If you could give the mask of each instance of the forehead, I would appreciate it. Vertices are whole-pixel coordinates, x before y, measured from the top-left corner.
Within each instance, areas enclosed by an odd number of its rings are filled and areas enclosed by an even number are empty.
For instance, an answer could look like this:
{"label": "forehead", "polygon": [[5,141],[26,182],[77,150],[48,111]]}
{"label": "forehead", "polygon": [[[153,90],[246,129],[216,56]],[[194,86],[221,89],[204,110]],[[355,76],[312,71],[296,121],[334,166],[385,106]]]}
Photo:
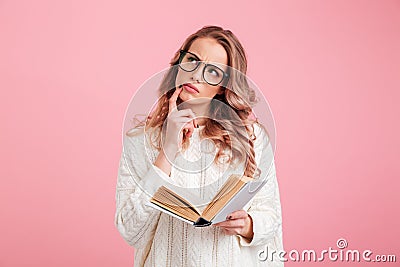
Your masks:
{"label": "forehead", "polygon": [[215,39],[209,38],[197,38],[191,45],[189,49],[189,52],[191,52],[197,55],[202,61],[218,63],[226,65],[228,64],[228,57],[226,52],[223,46],[216,41]]}

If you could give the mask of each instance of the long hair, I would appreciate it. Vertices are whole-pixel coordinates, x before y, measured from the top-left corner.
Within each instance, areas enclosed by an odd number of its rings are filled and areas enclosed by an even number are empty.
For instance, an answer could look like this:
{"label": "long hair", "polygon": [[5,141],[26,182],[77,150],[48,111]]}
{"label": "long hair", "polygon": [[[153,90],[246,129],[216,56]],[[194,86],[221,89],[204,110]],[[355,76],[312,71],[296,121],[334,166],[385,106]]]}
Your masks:
{"label": "long hair", "polygon": [[[235,35],[230,31],[217,26],[205,26],[187,38],[173,57],[170,62],[171,67],[166,73],[158,89],[159,99],[151,113],[140,126],[145,126],[145,131],[150,133],[155,147],[160,151],[162,147],[162,138],[164,122],[168,116],[169,106],[169,100],[174,91],[176,78],[178,70],[175,66],[179,63],[180,50],[188,50],[194,41],[199,38],[211,38],[217,41],[227,51],[229,70],[236,70],[229,72],[229,78],[227,83],[223,84],[224,93],[216,95],[211,103],[209,112],[209,118],[218,118],[218,120],[206,119],[205,126],[201,131],[201,137],[211,139],[218,149],[214,162],[219,164],[221,157],[226,157],[225,151],[230,151],[231,155],[228,159],[227,163],[241,163],[245,162],[245,170],[244,175],[253,177],[257,169],[255,158],[254,145],[256,138],[254,134],[254,123],[258,123],[257,119],[253,116],[252,108],[257,102],[255,91],[249,86],[245,75],[247,71],[247,60],[245,52],[241,44]],[[184,134],[182,149],[186,149],[190,143]],[[233,117],[240,118],[241,127],[239,128]],[[226,106],[236,114],[230,114],[226,112]],[[183,101],[178,99],[177,106]],[[222,105],[215,105],[212,103],[222,103]]]}

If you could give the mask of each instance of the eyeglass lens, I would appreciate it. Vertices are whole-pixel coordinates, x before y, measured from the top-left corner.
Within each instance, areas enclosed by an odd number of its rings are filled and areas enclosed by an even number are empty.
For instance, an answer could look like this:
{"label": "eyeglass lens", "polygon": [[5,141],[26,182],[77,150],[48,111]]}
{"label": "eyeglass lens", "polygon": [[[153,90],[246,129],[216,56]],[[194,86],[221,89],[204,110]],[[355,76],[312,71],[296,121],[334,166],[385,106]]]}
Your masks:
{"label": "eyeglass lens", "polygon": [[[223,80],[224,76],[224,72],[218,67],[212,64],[204,64],[206,65],[204,69],[203,70],[203,77],[206,82],[212,85],[216,85],[218,84]],[[194,55],[188,52],[184,52],[181,56],[179,65],[184,71],[191,72],[195,70],[202,62]]]}

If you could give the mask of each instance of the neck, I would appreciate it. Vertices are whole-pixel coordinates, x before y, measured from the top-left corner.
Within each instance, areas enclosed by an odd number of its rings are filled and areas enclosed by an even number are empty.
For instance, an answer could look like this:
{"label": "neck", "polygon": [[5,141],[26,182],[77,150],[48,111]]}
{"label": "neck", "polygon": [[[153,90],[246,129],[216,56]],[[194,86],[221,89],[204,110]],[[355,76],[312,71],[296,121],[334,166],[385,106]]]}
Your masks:
{"label": "neck", "polygon": [[205,117],[201,118],[197,118],[196,121],[199,126],[204,126],[206,122],[207,118],[203,118]]}

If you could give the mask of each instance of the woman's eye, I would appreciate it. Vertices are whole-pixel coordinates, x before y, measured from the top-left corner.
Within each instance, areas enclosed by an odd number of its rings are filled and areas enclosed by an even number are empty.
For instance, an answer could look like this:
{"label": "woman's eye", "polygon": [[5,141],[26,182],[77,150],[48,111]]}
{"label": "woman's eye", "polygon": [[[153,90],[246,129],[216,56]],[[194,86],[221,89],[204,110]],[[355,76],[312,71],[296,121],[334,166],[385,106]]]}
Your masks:
{"label": "woman's eye", "polygon": [[218,71],[214,69],[210,69],[209,72],[210,74],[215,76],[218,77],[220,76]]}
{"label": "woman's eye", "polygon": [[188,60],[188,62],[194,62],[192,63],[197,62],[197,59],[193,57],[189,57]]}

